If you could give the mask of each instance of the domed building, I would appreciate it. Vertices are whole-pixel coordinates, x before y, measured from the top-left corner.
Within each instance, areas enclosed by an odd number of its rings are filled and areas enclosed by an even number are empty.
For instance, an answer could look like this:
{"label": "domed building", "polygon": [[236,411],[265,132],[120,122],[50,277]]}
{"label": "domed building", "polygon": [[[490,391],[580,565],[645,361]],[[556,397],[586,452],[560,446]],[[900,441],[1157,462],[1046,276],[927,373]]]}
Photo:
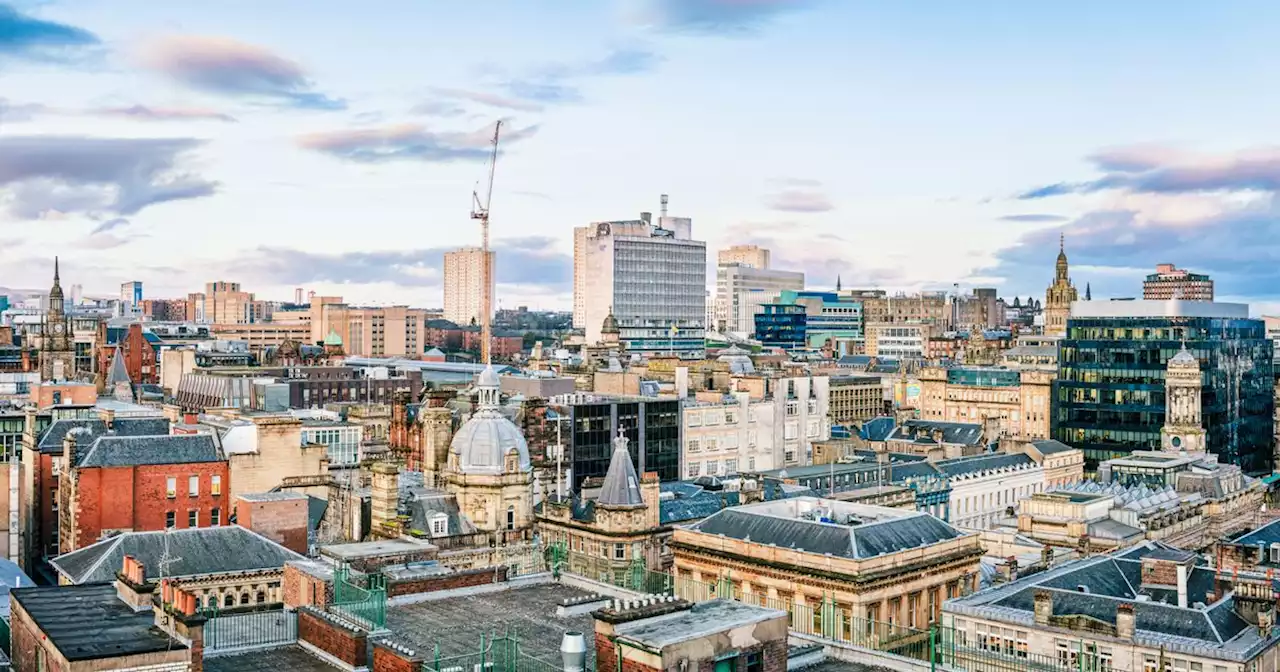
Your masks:
{"label": "domed building", "polygon": [[460,510],[480,531],[489,532],[526,530],[532,526],[532,488],[533,472],[526,440],[517,426],[500,412],[499,377],[490,365],[478,376],[478,408],[459,428],[452,439],[442,477],[447,491],[456,496]]}

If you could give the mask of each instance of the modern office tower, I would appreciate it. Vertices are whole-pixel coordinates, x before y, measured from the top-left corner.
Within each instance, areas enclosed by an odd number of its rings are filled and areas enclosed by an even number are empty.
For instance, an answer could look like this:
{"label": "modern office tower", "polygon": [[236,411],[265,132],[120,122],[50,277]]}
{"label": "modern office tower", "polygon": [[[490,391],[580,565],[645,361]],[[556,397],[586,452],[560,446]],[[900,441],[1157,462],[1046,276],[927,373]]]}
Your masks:
{"label": "modern office tower", "polygon": [[642,213],[640,220],[597,223],[588,233],[582,261],[583,307],[587,342],[601,342],[601,329],[607,316],[614,315],[620,330],[619,340],[633,353],[701,356],[705,349],[706,291],[706,247],[704,242],[690,239],[691,221],[686,218],[660,217],[655,226],[649,213]]}
{"label": "modern office tower", "polygon": [[551,398],[549,405],[570,422],[564,429],[568,445],[572,479],[572,490],[576,492],[585,478],[603,477],[608,469],[613,450],[613,441],[621,431],[628,439],[628,446],[637,473],[656,472],[662,481],[679,480],[681,472],[681,400],[673,398],[655,398],[582,394],[571,394]]}
{"label": "modern office tower", "polygon": [[141,313],[143,297],[142,281],[130,281],[121,284],[119,304],[119,314],[123,317],[128,317],[137,315]]}
{"label": "modern office tower", "polygon": [[1192,273],[1186,270],[1176,268],[1174,264],[1158,264],[1155,273],[1147,275],[1143,283],[1143,298],[1147,300],[1160,300],[1177,299],[1191,301],[1214,301],[1214,283],[1208,275]]}
{"label": "modern office tower", "polygon": [[1200,396],[1207,449],[1226,463],[1236,464],[1252,475],[1272,472],[1273,352],[1262,320],[1249,318],[1248,305],[1192,301],[1142,301],[1075,302],[1059,350],[1059,376],[1054,388],[1052,438],[1084,450],[1087,470],[1095,469],[1099,462],[1141,450],[1161,450],[1161,429],[1166,425],[1167,369],[1170,360],[1184,347],[1198,361],[1203,383]]}
{"label": "modern office tower", "polygon": [[[484,293],[484,251],[478,247],[467,247],[444,253],[444,318],[460,325],[479,324],[482,316]],[[495,268],[495,252],[489,251],[489,268]],[[493,275],[490,274],[490,292],[494,287]]]}
{"label": "modern office tower", "polygon": [[756,269],[765,270],[770,269],[770,250],[754,245],[735,245],[718,252],[717,265],[722,266],[736,264]]}
{"label": "modern office tower", "polygon": [[[716,292],[714,302],[714,323],[711,328],[717,331],[744,332],[750,334],[754,329],[754,318],[763,304],[776,303],[784,290],[800,291],[804,288],[804,273],[784,271],[751,266],[737,261],[726,263],[722,262],[717,269]],[[767,258],[768,250],[760,250]],[[722,261],[726,251],[720,251]]]}
{"label": "modern office tower", "polygon": [[254,294],[242,291],[240,283],[220,281],[205,284],[205,292],[188,294],[189,310],[194,320],[213,324],[251,324],[269,319],[271,313],[268,302],[255,300]]}

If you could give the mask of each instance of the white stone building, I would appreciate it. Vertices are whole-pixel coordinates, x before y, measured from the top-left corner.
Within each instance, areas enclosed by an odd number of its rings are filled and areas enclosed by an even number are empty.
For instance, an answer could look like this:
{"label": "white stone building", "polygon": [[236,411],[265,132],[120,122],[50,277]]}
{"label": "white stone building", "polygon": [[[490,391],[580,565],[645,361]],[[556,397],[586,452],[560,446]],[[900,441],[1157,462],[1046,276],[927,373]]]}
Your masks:
{"label": "white stone building", "polygon": [[688,401],[682,413],[683,431],[682,460],[685,479],[709,474],[722,476],[743,471],[756,472],[812,464],[813,442],[830,439],[829,398],[829,378],[825,376],[785,378],[769,378],[761,376],[744,376],[733,379],[731,386],[739,391],[718,397],[713,393],[701,393],[697,401]]}
{"label": "white stone building", "polygon": [[977,530],[987,529],[1008,516],[1009,507],[1016,507],[1017,502],[1045,489],[1044,468],[1026,453],[1014,454],[994,454],[943,460],[936,463],[936,468],[947,476],[951,485],[950,504],[950,521],[958,527]]}
{"label": "white stone building", "polygon": [[754,331],[754,318],[762,304],[776,303],[783,290],[804,290],[804,273],[754,267],[738,263],[721,263],[717,269],[716,292],[714,302],[714,328],[719,331],[738,332],[750,334]]}

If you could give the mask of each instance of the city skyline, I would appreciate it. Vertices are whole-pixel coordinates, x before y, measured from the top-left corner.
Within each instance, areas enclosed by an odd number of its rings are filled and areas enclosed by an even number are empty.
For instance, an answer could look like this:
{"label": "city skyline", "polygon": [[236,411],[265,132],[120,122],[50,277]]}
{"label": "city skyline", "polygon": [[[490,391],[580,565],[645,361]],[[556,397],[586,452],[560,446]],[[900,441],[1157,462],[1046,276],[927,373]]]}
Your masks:
{"label": "city skyline", "polygon": [[750,242],[770,248],[775,269],[804,271],[809,285],[905,289],[996,286],[1002,296],[1041,296],[1052,280],[1058,235],[1064,234],[1074,282],[1101,296],[1141,296],[1142,279],[1163,261],[1214,277],[1220,301],[1250,301],[1257,313],[1276,310],[1274,193],[1280,186],[1280,152],[1267,146],[1275,125],[1267,113],[1270,94],[1256,86],[1275,60],[1262,29],[1279,10],[1262,2],[1170,9],[1153,3],[1017,8],[991,2],[921,8],[800,0],[578,2],[551,11],[516,3],[430,9],[401,1],[358,15],[335,3],[222,4],[116,2],[0,0],[0,257],[7,287],[46,288],[54,254],[61,254],[64,278],[95,295],[109,295],[125,281],[141,280],[149,297],[182,296],[214,280],[235,281],[262,297],[288,299],[298,286],[351,301],[440,306],[443,252],[479,243],[479,230],[468,218],[471,189],[484,181],[489,130],[495,118],[509,119],[494,195],[493,240],[498,253],[496,307],[571,308],[573,227],[658,210],[658,194],[671,194],[670,214],[693,219],[694,236],[713,250]]}

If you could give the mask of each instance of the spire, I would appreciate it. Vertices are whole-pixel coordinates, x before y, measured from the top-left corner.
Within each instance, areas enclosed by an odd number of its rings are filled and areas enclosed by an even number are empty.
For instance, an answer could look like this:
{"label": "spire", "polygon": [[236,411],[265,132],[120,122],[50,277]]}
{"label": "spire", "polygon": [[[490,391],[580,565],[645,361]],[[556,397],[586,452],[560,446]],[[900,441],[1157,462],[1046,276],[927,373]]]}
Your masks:
{"label": "spire", "polygon": [[59,263],[58,258],[59,257],[55,256],[55,264],[54,285],[60,285],[59,268]]}
{"label": "spire", "polygon": [[1065,253],[1065,233],[1060,231],[1060,253]]}
{"label": "spire", "polygon": [[114,351],[111,365],[108,377],[106,381],[106,388],[110,390],[120,383],[130,384],[131,380],[121,354],[121,347],[117,346]]}
{"label": "spire", "polygon": [[618,434],[614,441],[614,450],[609,467],[597,499],[597,504],[609,506],[641,506],[645,504],[639,486],[639,480],[628,449],[628,441],[620,426]]}
{"label": "spire", "polygon": [[1087,282],[1086,284],[1085,301],[1092,301],[1091,294],[1091,284]]}
{"label": "spire", "polygon": [[841,291],[842,287],[841,277],[838,273],[836,287],[836,292]]}

